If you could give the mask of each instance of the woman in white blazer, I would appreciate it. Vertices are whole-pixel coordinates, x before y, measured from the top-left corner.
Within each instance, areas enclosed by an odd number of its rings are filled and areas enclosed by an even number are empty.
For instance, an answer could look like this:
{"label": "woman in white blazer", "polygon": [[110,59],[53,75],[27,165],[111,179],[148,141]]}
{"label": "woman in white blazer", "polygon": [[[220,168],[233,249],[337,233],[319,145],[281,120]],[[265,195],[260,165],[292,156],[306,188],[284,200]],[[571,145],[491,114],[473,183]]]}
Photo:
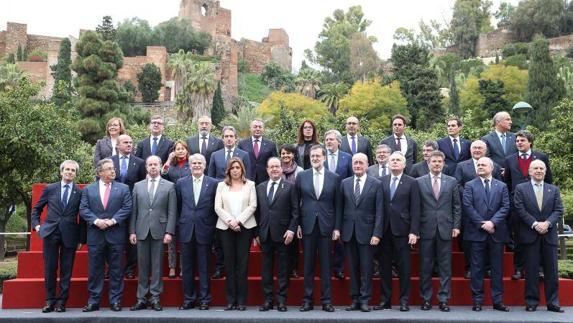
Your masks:
{"label": "woman in white blazer", "polygon": [[253,228],[257,225],[254,214],[257,206],[255,183],[245,178],[246,171],[242,160],[236,156],[229,160],[224,181],[218,184],[215,202],[215,210],[218,216],[218,220],[216,225],[222,244],[226,276],[225,289],[227,304],[226,310],[237,310],[242,311],[246,310],[248,280],[247,279],[247,271],[250,246],[253,235]]}

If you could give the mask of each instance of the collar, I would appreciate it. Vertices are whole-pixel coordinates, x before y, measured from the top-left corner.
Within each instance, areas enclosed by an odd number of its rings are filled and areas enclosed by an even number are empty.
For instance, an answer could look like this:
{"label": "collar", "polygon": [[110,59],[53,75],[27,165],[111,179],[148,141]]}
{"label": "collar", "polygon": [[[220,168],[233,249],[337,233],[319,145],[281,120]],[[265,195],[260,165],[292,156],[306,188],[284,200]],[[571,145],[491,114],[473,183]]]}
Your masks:
{"label": "collar", "polygon": [[125,158],[129,159],[130,158],[130,154],[124,155],[120,153],[119,155],[119,159],[121,159],[125,157]]}
{"label": "collar", "polygon": [[268,185],[272,185],[273,182],[276,183],[277,188],[280,185],[281,179],[280,177],[279,179],[274,181],[275,180],[271,180],[269,177],[269,181]]}
{"label": "collar", "polygon": [[395,140],[399,138],[401,139],[405,139],[406,137],[406,135],[404,134],[401,135],[401,137],[399,137],[394,133],[393,132],[393,136]]}
{"label": "collar", "polygon": [[259,144],[261,144],[263,139],[262,135],[261,137],[257,138],[253,137],[251,137],[251,140],[254,144],[255,140],[258,140]]}
{"label": "collar", "polygon": [[434,180],[434,177],[438,177],[438,180],[441,180],[442,178],[442,171],[440,174],[436,175],[434,175],[434,174],[430,172],[429,174],[431,179]]}
{"label": "collar", "polygon": [[316,175],[316,173],[320,173],[321,176],[323,176],[325,172],[325,168],[323,166],[318,172],[313,166],[312,170],[313,168],[313,175]]}
{"label": "collar", "polygon": [[399,183],[403,174],[403,172],[402,172],[398,175],[393,175],[390,171],[391,181],[389,182],[392,182],[392,179],[396,177],[399,180],[397,180]]}
{"label": "collar", "polygon": [[[366,179],[367,179],[367,175],[366,172],[360,177],[359,177],[361,182],[364,183],[365,183]],[[359,178],[355,175],[354,178],[355,181]]]}
{"label": "collar", "polygon": [[541,188],[544,188],[544,181],[538,182],[534,181],[536,180],[531,179],[531,183],[534,188],[535,188],[536,183],[537,184],[541,184]]}
{"label": "collar", "polygon": [[506,131],[505,133],[500,132],[496,129],[495,131],[499,139],[502,135],[505,135],[507,140],[508,135]]}
{"label": "collar", "polygon": [[489,180],[489,182],[491,185],[493,178],[491,175],[487,178],[484,178],[480,177],[480,180],[483,182],[481,183],[485,185],[485,180]]}
{"label": "collar", "polygon": [[524,152],[519,152],[519,158],[520,156],[520,159],[523,154],[527,154],[528,157],[531,157],[532,155],[532,151],[530,148],[528,151]]}
{"label": "collar", "polygon": [[356,140],[357,140],[359,136],[359,134],[357,133],[354,135],[347,134],[347,138],[349,142],[351,141],[354,136],[355,141]]}
{"label": "collar", "polygon": [[449,136],[450,140],[453,142],[454,139],[456,139],[458,144],[459,144],[461,140],[460,141],[460,137],[459,135],[456,137]]}
{"label": "collar", "polygon": [[192,175],[191,176],[194,182],[197,181],[202,182],[204,177],[204,175],[202,175],[198,178]]}
{"label": "collar", "polygon": [[63,186],[68,185],[70,189],[73,187],[73,182],[69,183],[66,183],[66,182],[62,180],[60,183],[60,186],[63,190],[64,188],[65,187]]}
{"label": "collar", "polygon": [[152,180],[156,180],[158,183],[161,178],[161,176],[159,175],[155,177],[150,177],[150,175],[147,175],[147,177],[148,181]]}
{"label": "collar", "polygon": [[[205,136],[205,139],[208,140],[210,136],[210,135],[208,132]],[[203,135],[199,133],[198,136],[199,140],[202,140]]]}
{"label": "collar", "polygon": [[157,138],[158,143],[161,139],[162,137],[162,134],[155,136],[151,134],[150,136],[150,140],[153,142],[153,138]]}
{"label": "collar", "polygon": [[330,155],[333,154],[336,156],[338,153],[338,148],[337,150],[333,152],[334,151],[328,150],[327,149],[328,155],[329,157]]}

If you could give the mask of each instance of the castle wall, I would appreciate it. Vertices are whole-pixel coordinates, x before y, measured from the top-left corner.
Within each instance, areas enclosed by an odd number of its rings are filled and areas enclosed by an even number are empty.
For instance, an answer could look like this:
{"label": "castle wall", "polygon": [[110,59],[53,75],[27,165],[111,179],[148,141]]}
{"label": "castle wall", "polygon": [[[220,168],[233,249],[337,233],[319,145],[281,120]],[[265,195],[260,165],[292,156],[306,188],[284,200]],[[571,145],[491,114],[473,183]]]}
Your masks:
{"label": "castle wall", "polygon": [[[167,79],[167,65],[168,55],[165,47],[161,46],[148,46],[146,52],[146,56],[124,57],[124,63],[121,69],[118,70],[118,80],[122,83],[129,81],[137,88],[138,85],[137,76],[146,64],[151,63],[155,64],[160,69],[162,77],[162,83],[164,86]],[[169,91],[163,86],[162,86],[158,100],[160,102],[165,100],[166,95]],[[138,93],[135,98],[136,101],[141,101],[141,95]]]}
{"label": "castle wall", "polygon": [[16,62],[17,66],[28,75],[29,79],[34,83],[43,82],[45,83],[51,80],[51,87],[45,86],[40,90],[39,96],[43,98],[50,98],[53,86],[53,79],[50,75],[49,71],[50,71],[49,67],[48,62]]}
{"label": "castle wall", "polygon": [[488,33],[480,34],[478,39],[476,43],[476,57],[493,57],[501,53],[501,49],[506,45],[513,42],[515,38],[513,33],[507,28],[500,28]]}
{"label": "castle wall", "polygon": [[17,52],[18,46],[20,46],[24,49],[27,45],[27,25],[23,24],[8,22],[7,25],[5,40],[5,54],[9,54],[11,53],[16,54]]}

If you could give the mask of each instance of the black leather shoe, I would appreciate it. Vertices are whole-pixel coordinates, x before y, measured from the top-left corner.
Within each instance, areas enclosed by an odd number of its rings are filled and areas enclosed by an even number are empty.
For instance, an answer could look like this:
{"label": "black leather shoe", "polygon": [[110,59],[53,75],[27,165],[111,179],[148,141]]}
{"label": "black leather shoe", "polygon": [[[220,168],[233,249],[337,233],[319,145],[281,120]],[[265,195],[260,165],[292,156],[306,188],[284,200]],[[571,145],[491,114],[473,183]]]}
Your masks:
{"label": "black leather shoe", "polygon": [[446,302],[441,302],[440,301],[439,306],[440,311],[445,312],[449,312],[450,310],[450,308]]}
{"label": "black leather shoe", "polygon": [[428,301],[423,301],[422,305],[421,306],[421,310],[426,310],[424,311],[431,310],[432,306],[430,302]]}
{"label": "black leather shoe", "polygon": [[410,310],[409,307],[409,305],[407,304],[401,304],[399,310],[402,312],[406,312]]}
{"label": "black leather shoe", "polygon": [[535,305],[526,305],[525,311],[528,312],[535,312],[537,310],[537,306]]}
{"label": "black leather shoe", "polygon": [[287,310],[287,308],[285,304],[283,303],[279,303],[277,307],[277,310],[280,312],[286,312]]}
{"label": "black leather shoe", "polygon": [[259,311],[268,311],[272,309],[273,309],[273,304],[269,302],[264,303],[262,306],[259,307]]}
{"label": "black leather shoe", "polygon": [[299,309],[299,311],[304,312],[310,311],[313,310],[313,305],[309,304],[310,303],[306,303],[302,305]]}
{"label": "black leather shoe", "polygon": [[360,311],[363,312],[370,312],[371,310],[371,309],[367,304],[364,304],[360,305]]}
{"label": "black leather shoe", "polygon": [[326,312],[334,312],[335,310],[335,309],[332,304],[323,304],[322,306],[322,310]]}
{"label": "black leather shoe", "polygon": [[340,272],[336,272],[332,275],[336,278],[340,280],[344,280],[345,278],[345,276],[343,272],[341,270]]}
{"label": "black leather shoe", "polygon": [[116,312],[122,311],[122,308],[120,304],[118,303],[114,303],[110,305],[110,310]]}
{"label": "black leather shoe", "polygon": [[502,303],[498,303],[493,305],[493,309],[499,311],[505,312],[509,312],[510,310],[510,308]]}
{"label": "black leather shoe", "polygon": [[194,308],[194,303],[192,302],[188,302],[190,303],[183,303],[179,308],[179,310],[189,310]]}
{"label": "black leather shoe", "polygon": [[65,305],[61,304],[59,304],[55,306],[55,312],[57,312],[61,313],[66,312],[66,308]]}
{"label": "black leather shoe", "polygon": [[237,307],[233,304],[228,304],[224,309],[225,311],[229,311],[237,309],[235,308]]}
{"label": "black leather shoe", "polygon": [[345,307],[345,311],[356,311],[360,310],[361,306],[360,303],[352,303],[351,305],[346,308]]}
{"label": "black leather shoe", "polygon": [[472,308],[472,311],[476,311],[477,312],[482,311],[482,307],[481,303],[475,303]]}
{"label": "black leather shoe", "polygon": [[209,305],[206,303],[201,303],[199,307],[199,310],[209,310]]}
{"label": "black leather shoe", "polygon": [[225,274],[220,270],[216,270],[211,277],[211,279],[221,279],[225,277]]}
{"label": "black leather shoe", "polygon": [[160,303],[160,302],[157,301],[157,302],[152,303],[151,305],[151,309],[155,311],[162,311],[163,309]]}
{"label": "black leather shoe", "polygon": [[89,312],[98,311],[99,309],[99,305],[93,304],[87,304],[84,308],[83,306],[82,312]]}
{"label": "black leather shoe", "polygon": [[147,303],[143,302],[139,301],[141,302],[138,302],[130,308],[130,311],[134,311],[143,310],[147,308]]}
{"label": "black leather shoe", "polygon": [[54,305],[52,304],[46,304],[42,309],[42,313],[49,313],[54,311],[55,309]]}
{"label": "black leather shoe", "polygon": [[297,270],[292,270],[290,274],[290,278],[299,278],[299,276]]}
{"label": "black leather shoe", "polygon": [[564,311],[560,306],[554,305],[547,305],[547,311],[549,311],[559,313],[564,313]]}
{"label": "black leather shoe", "polygon": [[132,272],[128,272],[125,274],[125,278],[130,279],[135,279],[136,277],[134,273]]}
{"label": "black leather shoe", "polygon": [[244,311],[246,310],[246,306],[244,305],[237,305],[236,308],[238,311]]}
{"label": "black leather shoe", "polygon": [[519,280],[523,278],[523,272],[520,270],[515,271],[514,273],[511,277],[512,280]]}
{"label": "black leather shoe", "polygon": [[466,278],[464,279],[471,279],[471,272],[469,271],[465,271],[464,277]]}
{"label": "black leather shoe", "polygon": [[381,303],[378,305],[374,306],[373,310],[378,310],[391,309],[391,303],[389,302],[383,302],[385,303]]}

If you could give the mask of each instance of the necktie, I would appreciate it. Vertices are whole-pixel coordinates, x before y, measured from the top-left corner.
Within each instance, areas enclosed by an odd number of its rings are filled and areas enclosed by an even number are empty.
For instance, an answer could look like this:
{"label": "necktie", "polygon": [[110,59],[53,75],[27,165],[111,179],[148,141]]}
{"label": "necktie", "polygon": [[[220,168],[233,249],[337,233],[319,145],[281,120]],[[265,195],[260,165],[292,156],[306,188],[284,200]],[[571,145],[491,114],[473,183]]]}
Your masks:
{"label": "necktie", "polygon": [[206,153],[207,147],[207,139],[206,135],[203,135],[202,138],[201,149],[200,153],[203,155],[207,154]]}
{"label": "necktie", "polygon": [[156,155],[158,146],[158,139],[157,137],[153,137],[153,143],[151,149],[151,153],[152,155]]}
{"label": "necktie", "polygon": [[330,156],[329,170],[333,172],[336,172],[337,165],[336,164],[336,157],[334,153],[331,153]]}
{"label": "necktie", "polygon": [[201,180],[196,178],[195,178],[193,182],[193,192],[195,205],[197,205],[199,199],[201,187]]}
{"label": "necktie", "polygon": [[104,184],[105,188],[102,204],[103,204],[104,209],[106,209],[110,195],[111,189],[111,185],[109,182],[108,184]]}
{"label": "necktie", "polygon": [[394,177],[393,176],[392,181],[390,188],[390,200],[392,200],[394,196],[397,187],[397,183],[398,177]]}
{"label": "necktie", "polygon": [[523,153],[521,156],[522,159],[524,160],[528,159],[528,154],[527,153]]}
{"label": "necktie", "polygon": [[357,149],[356,144],[355,136],[351,136],[351,150],[353,155],[356,154]]}
{"label": "necktie", "polygon": [[360,178],[358,177],[357,176],[356,180],[354,192],[354,197],[355,201],[359,201],[358,200],[360,196]]}
{"label": "necktie", "polygon": [[385,175],[385,166],[381,166],[383,167],[379,167],[379,176],[382,177]]}
{"label": "necktie", "polygon": [[396,140],[396,151],[401,151],[401,137],[397,137]]}
{"label": "necktie", "polygon": [[454,159],[457,161],[459,158],[460,151],[457,138],[453,139],[453,149]]}
{"label": "necktie", "polygon": [[439,200],[440,191],[439,182],[439,178],[438,176],[434,176],[434,179],[432,187],[434,196],[436,200]]}
{"label": "necktie", "polygon": [[274,195],[275,188],[276,182],[273,181],[271,184],[271,185],[267,198],[268,198],[268,202],[269,204],[272,203],[272,202]]}
{"label": "necktie", "polygon": [[506,153],[506,134],[502,134],[501,137],[501,142],[504,154]]}
{"label": "necktie", "polygon": [[120,172],[120,176],[122,177],[122,181],[123,183],[123,179],[126,175],[128,166],[127,165],[127,158],[126,156],[122,156],[121,159]]}
{"label": "necktie", "polygon": [[150,202],[150,203],[153,202],[154,199],[155,185],[156,180],[155,179],[151,179],[150,182],[148,194]]}
{"label": "necktie", "polygon": [[258,159],[260,150],[259,143],[259,139],[255,139],[254,142],[253,149],[255,157]]}
{"label": "necktie", "polygon": [[68,202],[69,186],[67,183],[65,186],[64,184],[64,190],[61,202],[64,208],[66,207]]}
{"label": "necktie", "polygon": [[314,188],[317,199],[319,198],[321,192],[320,183],[320,172],[315,172],[314,181]]}
{"label": "necktie", "polygon": [[486,201],[489,202],[490,194],[490,186],[489,179],[485,179],[484,181],[485,187]]}
{"label": "necktie", "polygon": [[542,210],[542,205],[543,195],[542,188],[542,184],[536,183],[535,186],[535,194],[537,203],[540,211]]}
{"label": "necktie", "polygon": [[226,161],[227,162],[232,158],[231,151],[232,150],[227,150]]}

